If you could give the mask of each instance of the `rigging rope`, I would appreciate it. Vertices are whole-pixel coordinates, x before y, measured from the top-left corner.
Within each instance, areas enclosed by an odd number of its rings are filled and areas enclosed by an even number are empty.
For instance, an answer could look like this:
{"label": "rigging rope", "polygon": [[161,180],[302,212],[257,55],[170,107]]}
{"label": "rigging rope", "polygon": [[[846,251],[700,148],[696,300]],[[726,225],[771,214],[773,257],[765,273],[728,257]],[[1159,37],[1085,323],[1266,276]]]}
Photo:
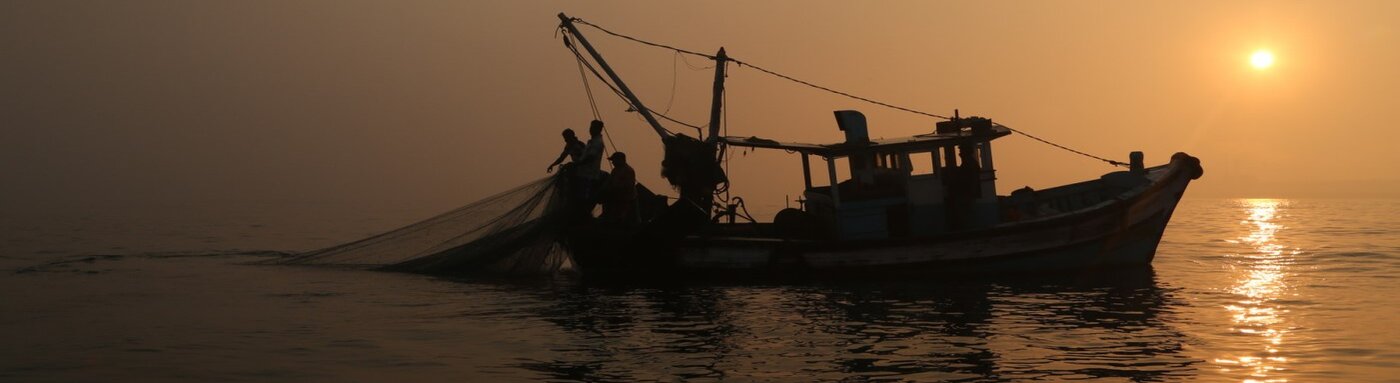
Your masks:
{"label": "rigging rope", "polygon": [[[569,42],[568,37],[565,36],[566,45],[570,47],[575,53],[581,77],[590,105],[594,121],[602,121],[601,115],[597,107],[595,99],[591,89],[590,83],[583,69],[583,67],[586,63],[572,46]],[[608,143],[604,150],[605,156],[610,149],[615,153],[618,149],[606,128],[602,130]]]}
{"label": "rigging rope", "polygon": [[[574,55],[580,64],[585,66],[597,78],[603,83],[629,107],[629,111],[634,111],[638,109],[638,106],[631,103],[623,92],[606,79],[591,63],[587,61],[571,42],[566,35],[564,41],[566,46]],[[695,129],[698,135],[703,130],[702,127],[692,124],[680,121],[665,114],[650,108],[646,108],[647,111],[668,121]],[[670,135],[675,133],[663,127]]]}
{"label": "rigging rope", "polygon": [[[741,66],[747,66],[767,74],[817,89],[873,104],[907,112],[950,121],[952,118],[903,107],[855,95],[808,82],[742,61],[730,58]],[[1051,146],[1090,158],[1105,162],[1115,166],[1128,166],[1128,163],[1108,159],[1063,146],[999,123],[992,123],[995,125]]]}
{"label": "rigging rope", "polygon": [[629,40],[646,45],[671,50],[678,52],[707,58],[715,61],[715,56],[700,53],[682,49],[667,45],[646,41],[629,36],[616,33],[581,19],[577,18],[571,18],[572,21],[593,27],[594,28],[611,35]]}
{"label": "rigging rope", "polygon": [[593,116],[595,120],[602,120],[593,94],[588,79],[584,70],[582,62],[578,62],[578,67],[580,74]]}
{"label": "rigging rope", "polygon": [[742,61],[731,58],[728,60],[733,61],[741,67],[746,66],[767,74],[771,75],[813,88],[836,94],[877,105],[926,116],[946,120],[951,120],[951,118],[946,116],[938,115],[902,107],[855,95],[808,82],[779,73]]}
{"label": "rigging rope", "polygon": [[681,59],[691,70],[696,71],[714,69],[714,66],[697,66],[689,62],[687,56],[677,54]]}
{"label": "rigging rope", "polygon": [[704,128],[700,126],[680,121],[673,118],[665,114],[658,112],[653,109],[647,108],[647,110],[656,115],[674,123],[675,123],[695,129],[697,131],[697,135],[700,135]]}
{"label": "rigging rope", "polygon": [[[799,79],[730,57],[727,61],[732,61],[741,66],[747,66],[763,73],[816,89],[877,105],[910,113],[945,120],[951,120],[952,118],[887,103],[837,90]],[[671,50],[678,53],[682,53],[706,58],[712,60],[717,60],[717,57],[692,51],[682,49],[667,45],[643,40],[611,31],[597,25],[578,18],[573,18],[572,21],[592,27],[610,35],[654,47]],[[1129,166],[1124,162],[1112,160],[1073,149],[998,123],[993,123],[997,126],[1004,128],[1042,143],[1083,156],[1105,162],[1114,166]],[[685,125],[700,129],[692,125],[681,123]]]}
{"label": "rigging rope", "polygon": [[678,69],[679,65],[677,62],[681,56],[678,52],[673,52],[673,75],[670,95],[664,112],[669,113],[674,103],[674,99],[677,92],[678,74]]}

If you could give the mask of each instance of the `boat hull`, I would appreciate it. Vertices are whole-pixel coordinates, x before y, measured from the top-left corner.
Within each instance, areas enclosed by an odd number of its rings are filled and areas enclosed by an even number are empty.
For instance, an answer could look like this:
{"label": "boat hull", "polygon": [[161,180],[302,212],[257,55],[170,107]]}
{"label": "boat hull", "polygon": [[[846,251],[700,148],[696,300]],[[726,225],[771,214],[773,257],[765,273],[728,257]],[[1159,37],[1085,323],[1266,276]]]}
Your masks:
{"label": "boat hull", "polygon": [[1153,182],[1093,206],[1053,216],[1002,224],[986,229],[919,238],[868,240],[785,240],[776,238],[691,236],[668,243],[650,243],[643,239],[583,231],[575,242],[574,260],[584,273],[719,275],[769,275],[780,274],[842,275],[1034,273],[1145,265],[1151,262],[1173,212],[1190,182],[1201,175],[1199,160],[1179,153],[1170,164],[1153,169]]}

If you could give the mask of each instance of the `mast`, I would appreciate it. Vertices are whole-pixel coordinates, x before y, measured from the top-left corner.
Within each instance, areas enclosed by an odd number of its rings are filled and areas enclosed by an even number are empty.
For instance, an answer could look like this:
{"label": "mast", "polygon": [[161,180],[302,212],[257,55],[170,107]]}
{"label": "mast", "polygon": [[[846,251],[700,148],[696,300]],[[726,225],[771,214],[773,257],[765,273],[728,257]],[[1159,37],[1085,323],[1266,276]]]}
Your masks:
{"label": "mast", "polygon": [[660,124],[650,112],[630,90],[622,80],[591,45],[587,40],[577,29],[573,23],[571,18],[561,12],[557,15],[561,21],[561,25],[572,35],[573,35],[617,86],[627,99],[652,127],[663,141],[670,137],[670,133],[660,125]]}
{"label": "mast", "polygon": [[718,142],[723,104],[724,83],[726,66],[728,58],[723,47],[721,47],[715,57],[715,75],[713,89],[712,107],[709,125],[709,134],[705,142],[712,144]]}
{"label": "mast", "polygon": [[[661,163],[661,175],[680,191],[679,198],[671,206],[667,213],[660,216],[651,224],[664,235],[678,238],[710,222],[710,214],[714,204],[715,192],[720,184],[729,182],[716,154],[719,144],[717,135],[722,115],[724,68],[728,59],[721,48],[717,57],[716,74],[710,128],[711,141],[702,141],[701,137],[691,137],[680,134],[672,134],[661,126],[650,111],[642,103],[578,30],[573,19],[561,12],[557,15],[561,21],[561,26],[568,34],[573,35],[617,86],[618,90],[653,128],[661,139],[665,155]],[[566,36],[565,45],[570,44]]]}

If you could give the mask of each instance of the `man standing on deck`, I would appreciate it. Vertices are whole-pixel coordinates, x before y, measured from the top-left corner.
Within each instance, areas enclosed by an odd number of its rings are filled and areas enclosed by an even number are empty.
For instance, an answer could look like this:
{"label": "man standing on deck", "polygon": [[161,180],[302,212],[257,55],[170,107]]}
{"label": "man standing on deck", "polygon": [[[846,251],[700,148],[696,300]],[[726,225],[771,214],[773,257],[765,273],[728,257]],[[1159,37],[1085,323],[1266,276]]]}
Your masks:
{"label": "man standing on deck", "polygon": [[602,211],[600,218],[603,222],[611,223],[626,227],[630,226],[638,220],[635,210],[637,194],[635,172],[627,163],[625,154],[621,152],[615,152],[607,158],[612,162],[612,171],[601,191]]}
{"label": "man standing on deck", "polygon": [[953,167],[950,160],[948,171],[944,176],[943,181],[946,192],[945,199],[947,227],[954,231],[965,230],[969,225],[973,215],[973,203],[980,195],[980,168],[977,153],[977,148],[972,144],[958,145],[959,164]]}
{"label": "man standing on deck", "polygon": [[581,182],[583,188],[582,193],[584,200],[590,203],[596,202],[596,196],[595,189],[599,186],[598,182],[601,177],[601,162],[605,147],[603,141],[603,133],[604,125],[602,121],[593,120],[589,127],[590,138],[584,148],[582,156],[576,160],[576,173],[583,182]]}

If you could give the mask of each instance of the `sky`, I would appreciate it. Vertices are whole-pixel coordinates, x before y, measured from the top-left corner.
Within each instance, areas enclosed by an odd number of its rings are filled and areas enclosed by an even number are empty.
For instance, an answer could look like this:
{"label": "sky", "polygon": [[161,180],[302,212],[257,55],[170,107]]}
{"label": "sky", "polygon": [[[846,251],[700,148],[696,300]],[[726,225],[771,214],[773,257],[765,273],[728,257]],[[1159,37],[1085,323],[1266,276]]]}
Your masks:
{"label": "sky", "polygon": [[[1400,1],[1163,1],[919,2],[777,1],[660,2],[656,1],[63,1],[0,1],[0,209],[14,216],[70,211],[137,212],[181,206],[273,205],[295,215],[313,205],[352,216],[370,206],[405,203],[425,212],[456,207],[541,177],[562,146],[560,129],[584,130],[592,116],[576,64],[556,31],[559,11],[625,34],[707,53],[723,47],[735,58],[836,89],[935,114],[977,115],[1085,152],[1116,159],[1143,150],[1150,165],[1164,163],[1177,151],[1200,157],[1206,174],[1187,191],[1190,197],[1400,198],[1396,123],[1400,118]],[[742,67],[731,67],[727,83],[727,134],[821,143],[842,140],[830,111],[855,108],[866,113],[873,138],[932,132],[934,120],[813,90]],[[708,119],[713,63],[622,40],[584,26],[582,30],[648,107],[699,125]],[[994,142],[1000,190],[1043,188],[1097,177],[1115,168],[1014,135]],[[781,205],[802,192],[800,159],[784,152],[737,152],[730,164],[733,192],[754,204]],[[659,176],[660,143],[650,128],[611,94],[595,92],[615,149],[627,152],[642,184],[673,194]],[[1273,52],[1277,62],[1265,71],[1250,67],[1249,56],[1259,48]]]}

